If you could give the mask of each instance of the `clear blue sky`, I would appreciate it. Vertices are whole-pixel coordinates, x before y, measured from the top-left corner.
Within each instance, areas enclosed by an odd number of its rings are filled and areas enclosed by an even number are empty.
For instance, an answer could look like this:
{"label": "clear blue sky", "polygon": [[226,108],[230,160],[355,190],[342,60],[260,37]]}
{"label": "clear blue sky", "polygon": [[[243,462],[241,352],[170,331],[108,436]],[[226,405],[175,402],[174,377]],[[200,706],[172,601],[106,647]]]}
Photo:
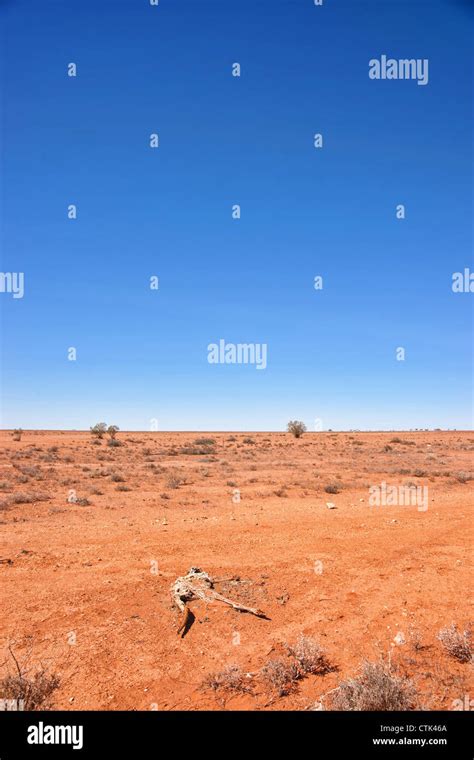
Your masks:
{"label": "clear blue sky", "polygon": [[[462,0],[391,1],[325,0],[322,8],[307,0],[163,0],[154,8],[145,0],[0,0],[2,107],[2,272],[25,272],[24,298],[0,292],[2,352],[2,428],[85,428],[101,419],[125,429],[148,429],[154,417],[162,430],[280,430],[293,418],[334,428],[472,427],[472,294],[451,292],[451,274],[472,265],[472,13]],[[394,58],[429,58],[429,83],[370,80],[367,62],[384,54]],[[232,343],[267,343],[268,367],[208,364],[207,345],[222,338]],[[313,133],[323,133],[324,149],[313,148]],[[159,133],[160,148],[149,148],[149,134]],[[78,220],[67,219],[67,206],[77,204]],[[406,205],[406,220],[396,220],[395,206]],[[158,292],[148,288],[151,275],[161,278]],[[241,220],[232,220],[232,204],[241,204]],[[323,275],[324,290],[314,291],[314,276]],[[66,76],[69,62],[77,63],[77,78]],[[230,75],[233,62],[241,63],[241,78]],[[406,361],[396,361],[395,348],[405,347]],[[68,347],[77,349],[77,361],[68,361]]]}

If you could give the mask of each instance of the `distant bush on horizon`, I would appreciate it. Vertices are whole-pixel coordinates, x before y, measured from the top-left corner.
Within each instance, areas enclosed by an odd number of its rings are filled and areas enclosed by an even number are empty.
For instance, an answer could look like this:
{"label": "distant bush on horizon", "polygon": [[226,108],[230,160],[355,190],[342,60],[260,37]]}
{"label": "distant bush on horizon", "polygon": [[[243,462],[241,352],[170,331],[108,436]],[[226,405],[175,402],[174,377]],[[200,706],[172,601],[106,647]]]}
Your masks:
{"label": "distant bush on horizon", "polygon": [[303,433],[307,431],[306,425],[301,421],[294,420],[289,422],[287,426],[287,432],[290,432],[294,437],[299,438],[303,435]]}

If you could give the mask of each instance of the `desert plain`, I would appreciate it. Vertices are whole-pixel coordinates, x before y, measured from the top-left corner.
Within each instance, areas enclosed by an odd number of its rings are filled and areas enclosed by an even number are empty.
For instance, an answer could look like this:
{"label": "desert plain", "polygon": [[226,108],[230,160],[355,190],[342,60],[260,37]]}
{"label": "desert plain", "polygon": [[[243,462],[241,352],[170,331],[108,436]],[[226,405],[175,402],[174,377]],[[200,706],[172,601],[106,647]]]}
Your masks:
{"label": "desert plain", "polygon": [[[57,710],[331,710],[331,696],[341,683],[357,677],[364,662],[383,662],[399,678],[408,679],[416,691],[416,709],[465,709],[474,695],[471,663],[451,655],[438,633],[454,624],[459,632],[468,632],[472,615],[469,600],[471,569],[474,432],[468,431],[372,432],[309,432],[297,439],[287,433],[214,433],[118,432],[116,446],[87,432],[26,431],[15,441],[10,430],[0,432],[0,572],[1,578],[0,679],[21,669],[31,678],[38,669],[58,676],[49,706]],[[172,584],[194,566],[211,575],[216,591],[238,603],[264,611],[265,618],[238,611],[218,601],[193,600],[188,604],[195,618],[185,635],[178,634],[181,616],[170,594]],[[268,677],[272,661],[289,663],[289,651],[302,636],[317,643],[329,665],[279,690]],[[411,505],[370,505],[370,488],[382,484],[427,488],[427,510]],[[226,685],[228,674],[239,673],[239,679]]]}

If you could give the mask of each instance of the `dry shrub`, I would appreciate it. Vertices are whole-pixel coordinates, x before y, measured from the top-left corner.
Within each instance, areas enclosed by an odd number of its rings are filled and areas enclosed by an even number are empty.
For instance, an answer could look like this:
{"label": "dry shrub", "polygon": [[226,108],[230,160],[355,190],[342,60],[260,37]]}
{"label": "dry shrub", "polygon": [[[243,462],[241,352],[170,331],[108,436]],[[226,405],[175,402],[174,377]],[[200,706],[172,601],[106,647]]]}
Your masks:
{"label": "dry shrub", "polygon": [[334,669],[329,662],[325,652],[316,641],[311,638],[301,635],[294,646],[287,646],[289,654],[294,658],[299,672],[301,676],[312,674],[322,675],[329,672]]}
{"label": "dry shrub", "polygon": [[452,623],[450,626],[440,630],[437,637],[441,642],[449,655],[460,662],[471,662],[473,658],[472,645],[472,631],[470,627],[466,628],[462,633],[457,630],[456,624]]}
{"label": "dry shrub", "polygon": [[107,430],[107,425],[104,421],[99,423],[94,424],[96,425],[90,427],[90,430],[91,434],[97,438],[102,439]]}
{"label": "dry shrub", "polygon": [[171,473],[167,479],[166,486],[171,489],[177,489],[186,482],[184,477],[183,477],[177,473]]}
{"label": "dry shrub", "polygon": [[37,478],[42,476],[40,467],[32,465],[27,466],[23,465],[19,465],[21,466],[17,466],[18,470],[24,475],[28,477],[33,477]]}
{"label": "dry shrub", "polygon": [[415,709],[416,705],[417,694],[414,685],[409,679],[397,677],[392,674],[389,666],[382,662],[375,663],[365,662],[360,676],[341,683],[332,696],[331,705],[333,709],[345,711],[405,711]]}
{"label": "dry shrub", "polygon": [[110,438],[110,440],[114,440],[116,439],[116,435],[120,428],[116,425],[110,425],[107,429],[107,433],[109,434]]}
{"label": "dry shrub", "polygon": [[47,501],[50,497],[44,494],[36,493],[29,494],[23,493],[17,493],[8,496],[4,501],[0,503],[0,510],[4,510],[8,509],[11,505],[18,504],[30,504],[41,501]]}
{"label": "dry shrub", "polygon": [[205,445],[189,445],[181,448],[180,453],[184,455],[189,455],[200,456],[211,455],[215,453],[215,449],[213,447]]}
{"label": "dry shrub", "polygon": [[288,695],[295,687],[297,682],[301,676],[296,663],[291,661],[285,661],[281,659],[272,659],[261,669],[261,676],[264,683],[268,690],[280,697]]}
{"label": "dry shrub", "polygon": [[288,423],[287,427],[287,431],[291,433],[294,437],[299,438],[303,435],[303,433],[307,431],[306,425],[302,421],[294,420]]}
{"label": "dry shrub", "polygon": [[242,671],[240,667],[236,665],[230,665],[221,671],[209,674],[203,682],[201,688],[206,689],[210,689],[215,692],[222,691],[230,693],[250,693],[251,689],[248,683],[248,679]]}
{"label": "dry shrub", "polygon": [[28,494],[22,493],[18,493],[9,497],[9,501],[14,504],[33,503],[39,501],[45,501],[49,499],[48,495],[37,493]]}
{"label": "dry shrub", "polygon": [[40,710],[47,710],[51,708],[51,697],[60,684],[59,676],[55,673],[48,673],[42,665],[32,676],[24,667],[21,667],[10,646],[9,651],[14,662],[16,671],[14,675],[9,673],[4,678],[0,680],[0,699],[11,700],[16,700],[22,703],[22,707],[25,711]]}
{"label": "dry shrub", "polygon": [[0,681],[0,693],[2,699],[14,699],[23,702],[24,710],[29,711],[41,709],[42,710],[50,709],[51,705],[51,697],[53,693],[58,687],[60,682],[59,677],[55,674],[48,674],[45,670],[40,670],[31,678],[16,676],[7,676]]}
{"label": "dry shrub", "polygon": [[464,484],[472,480],[474,476],[470,473],[466,472],[459,472],[455,474],[455,479],[459,482]]}
{"label": "dry shrub", "polygon": [[409,630],[409,641],[412,647],[416,651],[422,651],[425,647],[423,643],[422,635],[420,631],[412,625],[410,625]]}

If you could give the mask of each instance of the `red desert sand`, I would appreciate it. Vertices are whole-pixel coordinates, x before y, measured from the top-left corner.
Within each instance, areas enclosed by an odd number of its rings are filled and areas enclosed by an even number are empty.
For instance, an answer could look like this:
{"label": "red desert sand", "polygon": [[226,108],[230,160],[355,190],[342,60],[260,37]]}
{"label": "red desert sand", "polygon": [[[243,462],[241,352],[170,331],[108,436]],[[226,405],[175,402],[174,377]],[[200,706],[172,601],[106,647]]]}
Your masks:
{"label": "red desert sand", "polygon": [[[2,664],[0,678],[18,675],[17,665],[32,680],[39,669],[59,678],[49,700],[51,708],[74,710],[283,710],[332,709],[341,683],[359,677],[364,661],[379,663],[396,679],[409,679],[416,693],[416,707],[427,709],[464,709],[474,691],[469,653],[469,593],[474,432],[306,433],[299,440],[286,433],[117,433],[118,446],[84,432],[23,431],[20,442],[2,430],[0,493],[2,604],[1,630]],[[372,504],[370,488],[384,483],[425,493],[427,510],[413,504]],[[184,613],[172,597],[172,587],[193,568],[206,574],[204,595],[183,600]],[[316,642],[317,667],[308,666],[291,652],[302,636]],[[454,641],[468,652],[462,656],[441,631],[455,624]],[[220,600],[219,596],[263,614],[244,612]]]}

